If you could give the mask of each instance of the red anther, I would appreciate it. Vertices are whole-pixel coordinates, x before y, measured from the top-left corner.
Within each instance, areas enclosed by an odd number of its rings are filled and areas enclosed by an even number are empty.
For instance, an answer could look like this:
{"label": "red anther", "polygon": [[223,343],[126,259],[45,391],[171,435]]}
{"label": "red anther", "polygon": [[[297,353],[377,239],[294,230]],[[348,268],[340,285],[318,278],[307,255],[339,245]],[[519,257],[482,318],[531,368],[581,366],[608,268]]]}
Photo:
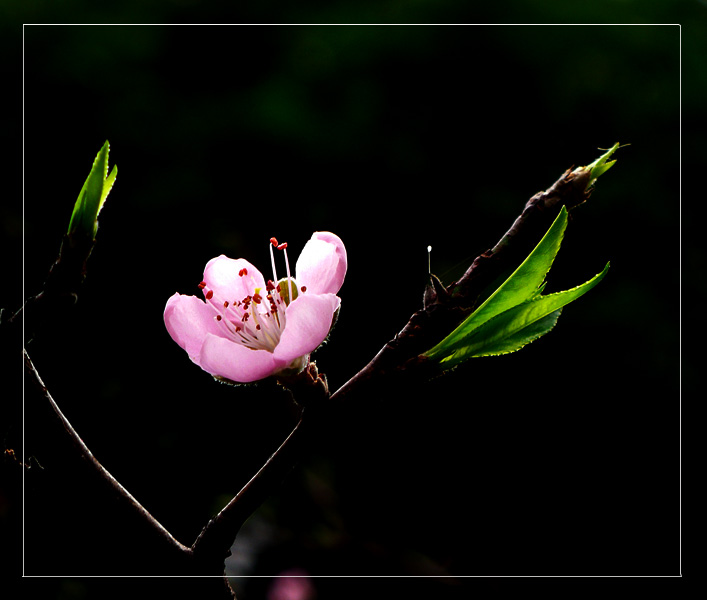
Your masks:
{"label": "red anther", "polygon": [[235,329],[236,333],[240,332],[241,330],[242,329],[238,326],[236,326]]}
{"label": "red anther", "polygon": [[257,304],[259,304],[262,300],[262,298],[257,292],[253,295],[252,300]]}
{"label": "red anther", "polygon": [[245,312],[242,317],[241,319],[244,323],[245,322],[248,320],[249,314],[248,312]]}
{"label": "red anther", "polygon": [[244,276],[248,274],[248,272],[246,268],[242,268],[239,272],[239,276],[243,277]]}
{"label": "red anther", "polygon": [[275,237],[271,237],[273,238],[270,238],[270,242],[273,246],[277,247],[278,246],[278,242],[276,238]]}
{"label": "red anther", "polygon": [[206,286],[206,282],[203,281],[198,284],[198,287],[203,290]]}
{"label": "red anther", "polygon": [[307,287],[306,286],[302,286],[300,289],[301,293],[302,291],[303,293],[307,291]]}
{"label": "red anther", "polygon": [[287,244],[286,242],[278,245],[277,244],[277,248],[278,250],[282,250],[286,248],[287,248]]}
{"label": "red anther", "polygon": [[257,324],[256,326],[256,330],[260,330],[261,328],[260,324]]}
{"label": "red anther", "polygon": [[222,320],[222,316],[221,315],[217,315],[216,318],[217,321],[221,321]]}
{"label": "red anther", "polygon": [[266,290],[269,291],[273,291],[276,287],[272,280],[268,280],[266,284]]}
{"label": "red anther", "polygon": [[229,306],[229,302],[228,301],[224,301],[224,308],[227,308]]}
{"label": "red anther", "polygon": [[205,297],[208,301],[209,300],[213,297],[213,290],[210,290],[206,293]]}

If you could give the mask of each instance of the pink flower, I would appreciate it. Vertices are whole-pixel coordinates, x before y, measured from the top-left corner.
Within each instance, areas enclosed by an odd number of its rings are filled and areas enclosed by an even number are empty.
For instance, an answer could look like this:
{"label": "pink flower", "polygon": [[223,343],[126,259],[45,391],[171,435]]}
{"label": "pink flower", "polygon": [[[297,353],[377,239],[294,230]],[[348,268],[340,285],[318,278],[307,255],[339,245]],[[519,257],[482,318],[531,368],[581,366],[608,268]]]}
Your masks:
{"label": "pink flower", "polygon": [[306,571],[295,568],[285,571],[276,577],[268,589],[267,596],[267,600],[311,600],[316,597],[316,591],[312,582]]}
{"label": "pink flower", "polygon": [[[243,383],[255,381],[273,375],[298,372],[306,366],[310,354],[326,339],[341,301],[336,294],[342,285],[347,269],[346,248],[337,236],[328,232],[315,232],[297,259],[295,278],[291,278],[285,244],[278,244],[274,237],[270,248],[273,279],[266,281],[260,271],[244,259],[230,259],[223,255],[210,260],[205,267],[203,281],[199,284],[205,299],[175,293],[167,302],[164,314],[166,327],[173,340],[186,351],[193,362],[216,378]],[[287,276],[278,282],[276,274],[273,247],[284,250]]]}

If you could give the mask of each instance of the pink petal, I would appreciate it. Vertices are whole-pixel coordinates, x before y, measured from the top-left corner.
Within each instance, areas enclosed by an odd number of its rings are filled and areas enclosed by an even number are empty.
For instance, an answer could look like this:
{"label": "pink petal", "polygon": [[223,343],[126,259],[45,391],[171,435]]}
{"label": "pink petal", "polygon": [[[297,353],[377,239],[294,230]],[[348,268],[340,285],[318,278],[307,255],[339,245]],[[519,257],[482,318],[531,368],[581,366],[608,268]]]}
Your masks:
{"label": "pink petal", "polygon": [[307,292],[301,295],[286,308],[286,324],[274,353],[276,357],[283,360],[287,364],[298,358],[315,350],[324,340],[327,336],[331,327],[334,312],[339,307],[340,299],[333,294],[311,295]]}
{"label": "pink petal", "polygon": [[[260,271],[245,259],[232,259],[222,255],[210,260],[207,264],[204,271],[204,280],[206,284],[205,293],[209,290],[213,291],[216,300],[221,302],[226,301],[230,303],[243,300],[246,296],[254,294],[256,288],[264,289],[265,282]],[[244,275],[240,275],[243,271]]]}
{"label": "pink petal", "polygon": [[206,371],[213,375],[220,376],[235,382],[246,383],[255,381],[267,377],[285,366],[287,362],[280,358],[275,357],[272,353],[265,350],[253,350],[227,339],[210,334],[204,340],[198,360],[198,364]]}
{"label": "pink petal", "polygon": [[308,291],[304,293],[321,294],[329,293],[336,294],[342,286],[347,269],[347,255],[343,243],[338,236],[329,232],[315,232],[303,249],[296,263],[296,281],[300,287],[305,286]]}
{"label": "pink petal", "polygon": [[205,302],[194,296],[186,296],[175,293],[167,302],[164,313],[164,319],[167,330],[174,341],[187,352],[190,358],[195,362],[199,354],[203,342],[208,332],[217,333],[219,329],[214,319],[214,312]]}

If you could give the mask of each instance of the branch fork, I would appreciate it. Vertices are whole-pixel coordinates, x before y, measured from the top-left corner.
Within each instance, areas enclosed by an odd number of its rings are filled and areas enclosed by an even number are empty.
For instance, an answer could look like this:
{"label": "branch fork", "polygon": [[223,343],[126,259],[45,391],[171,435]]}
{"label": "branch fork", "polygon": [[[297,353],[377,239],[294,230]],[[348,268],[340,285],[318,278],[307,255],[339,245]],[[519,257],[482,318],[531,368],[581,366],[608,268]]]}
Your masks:
{"label": "branch fork", "polygon": [[[299,375],[279,379],[279,383],[289,391],[301,409],[299,421],[286,439],[252,478],[204,528],[191,546],[186,546],[174,538],[96,459],[63,414],[41,379],[28,354],[24,351],[26,369],[56,414],[80,454],[90,463],[97,478],[118,493],[124,504],[151,527],[174,555],[185,560],[175,561],[175,573],[186,565],[193,574],[222,574],[224,560],[241,526],[251,514],[277,487],[298,461],[333,406],[363,398],[368,389],[411,384],[430,378],[437,373],[422,354],[437,343],[466,317],[483,299],[489,285],[498,277],[518,263],[533,246],[563,205],[570,211],[588,199],[593,187],[591,167],[567,170],[550,188],[534,195],[526,204],[522,212],[496,245],[476,258],[459,280],[445,287],[432,274],[424,296],[423,307],[412,315],[401,331],[382,348],[369,363],[336,391],[331,394],[325,377],[312,361]],[[25,304],[25,308],[32,306],[35,324],[39,324],[56,306],[50,299],[57,296],[75,298],[86,271],[86,262],[94,244],[93,240],[71,240],[66,235],[59,256],[50,273],[44,290]],[[22,308],[10,320],[22,313]]]}

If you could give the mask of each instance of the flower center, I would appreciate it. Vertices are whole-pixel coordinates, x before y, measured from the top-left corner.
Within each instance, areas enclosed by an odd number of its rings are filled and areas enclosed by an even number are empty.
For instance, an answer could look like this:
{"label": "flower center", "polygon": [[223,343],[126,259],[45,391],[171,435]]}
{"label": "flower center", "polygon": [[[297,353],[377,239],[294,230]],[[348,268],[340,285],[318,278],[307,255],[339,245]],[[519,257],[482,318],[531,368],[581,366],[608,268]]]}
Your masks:
{"label": "flower center", "polygon": [[[247,287],[255,292],[241,299],[229,299],[222,297],[207,287],[204,281],[198,285],[205,293],[205,300],[215,313],[214,319],[218,324],[224,336],[233,341],[254,350],[266,350],[272,353],[279,342],[286,323],[285,307],[297,296],[297,287],[290,275],[289,264],[286,251],[287,243],[279,244],[275,238],[271,238],[270,250],[273,273],[273,280],[268,280],[265,287],[265,296],[262,295],[263,290],[257,287],[254,278],[249,276],[246,267],[240,270],[237,276],[251,278],[251,285]],[[273,248],[284,251],[287,276],[286,280],[278,281],[275,266]]]}

